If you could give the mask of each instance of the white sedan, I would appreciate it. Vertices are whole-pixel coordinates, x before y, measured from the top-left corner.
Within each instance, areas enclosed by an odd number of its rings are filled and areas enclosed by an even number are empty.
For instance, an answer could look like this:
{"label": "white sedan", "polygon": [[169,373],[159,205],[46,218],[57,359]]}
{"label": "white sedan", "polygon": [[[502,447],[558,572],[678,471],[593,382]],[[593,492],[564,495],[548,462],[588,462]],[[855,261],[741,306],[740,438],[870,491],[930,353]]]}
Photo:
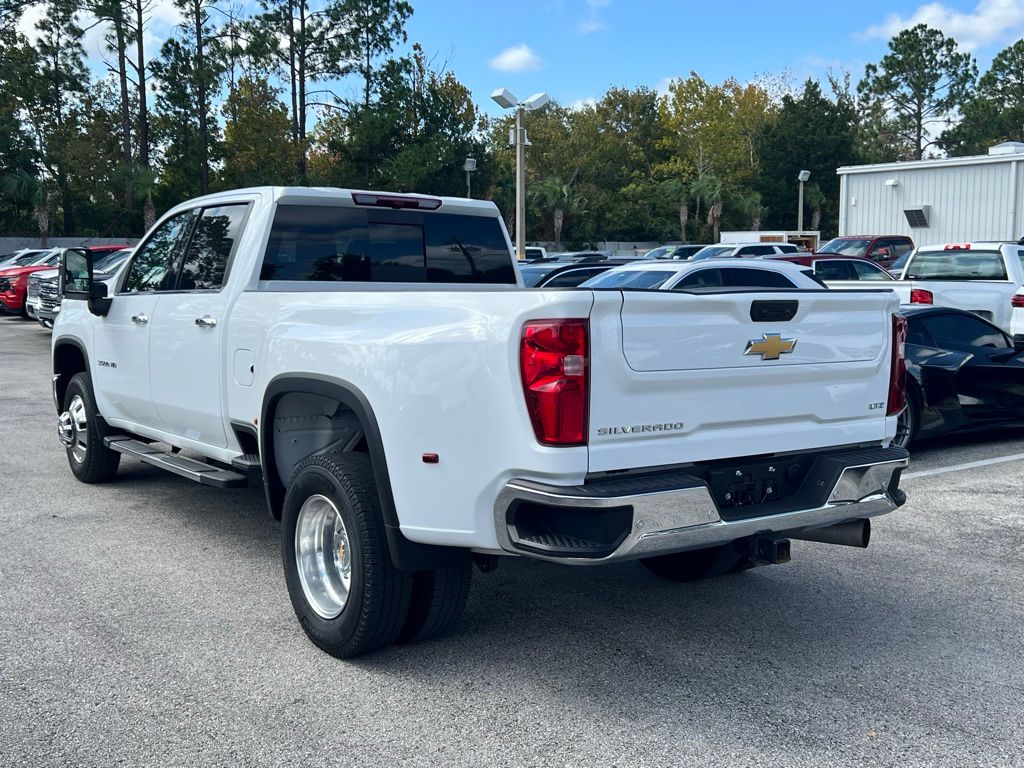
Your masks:
{"label": "white sedan", "polygon": [[745,260],[740,264],[733,258],[692,262],[636,262],[612,268],[582,283],[579,288],[606,289],[666,290],[685,290],[707,288],[768,289],[823,289],[823,284],[814,278],[810,268],[786,262]]}

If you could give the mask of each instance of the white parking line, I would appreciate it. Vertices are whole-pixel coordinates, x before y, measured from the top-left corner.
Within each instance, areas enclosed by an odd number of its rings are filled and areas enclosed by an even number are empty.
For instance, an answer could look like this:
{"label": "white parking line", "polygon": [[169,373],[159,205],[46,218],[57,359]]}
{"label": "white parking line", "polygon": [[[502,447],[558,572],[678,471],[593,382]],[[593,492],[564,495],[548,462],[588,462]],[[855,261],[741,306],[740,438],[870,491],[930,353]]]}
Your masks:
{"label": "white parking line", "polygon": [[901,476],[903,480],[907,480],[943,474],[958,471],[989,466],[991,465],[1024,460],[1024,453],[1020,453],[981,460],[955,465],[936,468],[907,473]]}

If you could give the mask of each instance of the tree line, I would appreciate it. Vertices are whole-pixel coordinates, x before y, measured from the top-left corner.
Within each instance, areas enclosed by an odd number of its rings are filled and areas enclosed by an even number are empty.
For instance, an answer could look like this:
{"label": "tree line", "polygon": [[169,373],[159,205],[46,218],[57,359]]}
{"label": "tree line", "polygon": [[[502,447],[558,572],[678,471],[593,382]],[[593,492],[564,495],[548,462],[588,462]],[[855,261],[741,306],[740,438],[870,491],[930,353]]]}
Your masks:
{"label": "tree line", "polygon": [[[495,201],[514,229],[514,152],[507,144],[512,117],[488,118],[450,68],[407,39],[406,24],[414,9],[403,0],[261,0],[257,11],[245,14],[230,0],[175,0],[182,22],[156,51],[148,49],[151,0],[0,0],[0,189],[0,230],[3,234],[138,236],[170,205],[210,191],[263,184],[321,185],[465,195],[464,159],[478,160],[472,186],[478,195]],[[715,242],[721,229],[781,229],[795,226],[798,171],[813,172],[805,195],[810,228],[834,234],[838,215],[838,166],[921,158],[933,153],[976,154],[1003,140],[1024,141],[1024,40],[1001,51],[981,77],[973,57],[940,31],[921,25],[895,35],[885,56],[856,80],[846,71],[793,88],[784,77],[710,83],[694,72],[670,82],[666,91],[612,87],[597,101],[573,108],[553,103],[528,115],[528,238],[576,248],[599,240]],[[90,72],[83,46],[85,18],[102,25],[105,73]],[[18,20],[34,5],[39,18],[32,41],[18,31]]]}

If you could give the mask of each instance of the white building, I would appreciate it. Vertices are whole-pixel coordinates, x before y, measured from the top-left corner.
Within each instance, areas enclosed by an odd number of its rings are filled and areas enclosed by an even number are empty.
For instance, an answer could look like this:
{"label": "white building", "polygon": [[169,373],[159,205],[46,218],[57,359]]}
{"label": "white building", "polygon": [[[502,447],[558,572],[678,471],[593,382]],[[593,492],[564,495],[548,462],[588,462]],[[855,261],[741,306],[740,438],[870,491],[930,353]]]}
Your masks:
{"label": "white building", "polygon": [[1024,143],[1006,142],[990,148],[988,155],[842,167],[837,172],[840,177],[839,235],[908,235],[919,245],[988,240],[1019,240],[1024,234]]}

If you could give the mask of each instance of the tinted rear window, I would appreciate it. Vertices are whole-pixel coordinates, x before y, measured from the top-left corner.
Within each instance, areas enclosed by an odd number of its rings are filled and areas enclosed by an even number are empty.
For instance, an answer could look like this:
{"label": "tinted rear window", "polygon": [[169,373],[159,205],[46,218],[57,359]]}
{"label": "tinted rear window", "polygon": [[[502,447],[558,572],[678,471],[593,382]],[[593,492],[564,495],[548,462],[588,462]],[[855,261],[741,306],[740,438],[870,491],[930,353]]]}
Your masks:
{"label": "tinted rear window", "polygon": [[729,287],[752,288],[766,287],[771,288],[794,288],[795,286],[789,279],[778,273],[770,270],[742,268],[730,268],[722,268],[724,284]]}
{"label": "tinted rear window", "polygon": [[910,261],[905,279],[944,280],[1007,280],[1007,275],[1002,254],[996,251],[981,251],[951,250],[949,251],[938,251],[918,252]]}
{"label": "tinted rear window", "polygon": [[320,206],[281,205],[277,209],[261,272],[262,280],[442,283],[486,283],[515,284],[516,280],[512,258],[497,217]]}

